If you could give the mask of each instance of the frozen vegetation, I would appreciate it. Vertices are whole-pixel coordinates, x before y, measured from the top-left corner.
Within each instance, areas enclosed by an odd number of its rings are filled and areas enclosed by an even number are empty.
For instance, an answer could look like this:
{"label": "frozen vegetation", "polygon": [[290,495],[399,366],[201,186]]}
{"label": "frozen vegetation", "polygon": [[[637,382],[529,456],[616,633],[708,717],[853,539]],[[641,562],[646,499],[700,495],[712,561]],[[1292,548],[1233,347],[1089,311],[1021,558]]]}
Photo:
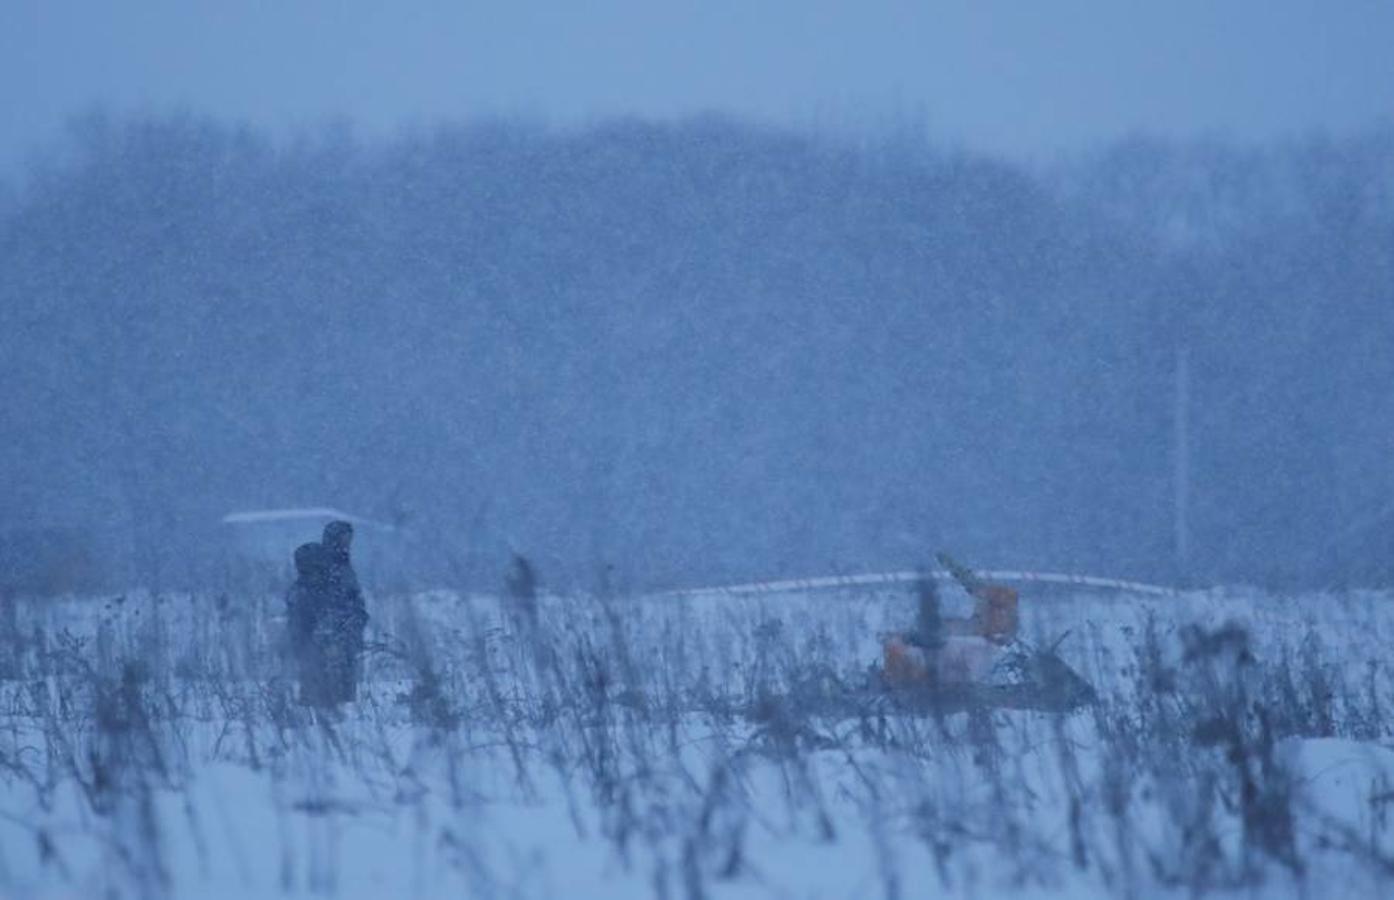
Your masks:
{"label": "frozen vegetation", "polygon": [[917,716],[889,713],[871,692],[857,714],[825,718],[789,699],[812,685],[861,685],[880,652],[878,634],[906,625],[914,604],[905,589],[715,597],[542,596],[536,624],[493,597],[444,592],[371,597],[370,656],[359,700],[328,717],[299,706],[283,670],[279,595],[140,594],[7,603],[0,641],[0,892],[8,897],[333,896],[623,897],[1388,896],[1394,889],[1394,735],[1387,712],[1393,704],[1394,597],[1377,592],[1283,595],[1236,589],[1158,597],[1102,592],[1026,591],[1023,633],[1050,644],[1098,689],[1097,703],[1069,713],[986,710]]}

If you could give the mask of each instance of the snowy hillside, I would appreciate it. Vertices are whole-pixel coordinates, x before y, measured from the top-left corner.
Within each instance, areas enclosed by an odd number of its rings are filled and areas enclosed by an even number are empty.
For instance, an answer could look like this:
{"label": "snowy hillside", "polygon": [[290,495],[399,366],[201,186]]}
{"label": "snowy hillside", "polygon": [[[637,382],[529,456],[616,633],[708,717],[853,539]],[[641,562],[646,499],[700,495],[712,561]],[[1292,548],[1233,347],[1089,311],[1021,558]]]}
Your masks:
{"label": "snowy hillside", "polygon": [[1385,711],[1394,707],[1394,598],[1384,594],[1276,596],[1241,590],[1160,597],[1098,592],[1024,594],[1023,631],[1039,644],[1059,642],[1059,654],[1097,687],[1099,703],[1071,714],[995,711],[906,718],[876,713],[830,721],[779,700],[789,687],[812,678],[860,684],[879,655],[879,636],[913,616],[905,588],[744,596],[639,598],[545,597],[536,633],[492,599],[443,593],[372,597],[371,653],[359,702],[334,721],[316,721],[296,702],[278,655],[280,599],[189,596],[98,598],[8,604],[0,633],[0,889],[7,897],[256,896],[740,897],[1252,895],[1295,896],[1318,885],[1326,896],[1389,896],[1394,890],[1394,729]]}

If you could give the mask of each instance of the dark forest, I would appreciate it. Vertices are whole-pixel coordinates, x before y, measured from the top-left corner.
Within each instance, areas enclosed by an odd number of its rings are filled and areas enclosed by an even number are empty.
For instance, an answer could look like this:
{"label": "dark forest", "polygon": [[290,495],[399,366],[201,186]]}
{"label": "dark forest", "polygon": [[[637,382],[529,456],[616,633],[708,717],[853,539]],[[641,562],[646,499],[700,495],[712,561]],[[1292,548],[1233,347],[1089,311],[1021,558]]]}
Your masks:
{"label": "dark forest", "polygon": [[1218,581],[1316,585],[1388,584],[1394,563],[1394,132],[1253,146],[1135,139],[1049,167],[1028,168],[897,134],[861,141],[710,117],[666,123],[622,119],[563,130],[499,119],[366,142],[334,129],[289,143],[199,117],[89,118],[75,125],[62,150],[0,195],[0,536],[46,527],[86,535],[110,583],[203,584],[217,562],[218,518],[235,509],[328,504],[395,524],[415,539],[412,580],[493,587],[508,550],[530,554],[550,583],[586,587],[605,577],[643,588],[925,564],[940,547],[989,565],[1081,570],[1199,585]]}

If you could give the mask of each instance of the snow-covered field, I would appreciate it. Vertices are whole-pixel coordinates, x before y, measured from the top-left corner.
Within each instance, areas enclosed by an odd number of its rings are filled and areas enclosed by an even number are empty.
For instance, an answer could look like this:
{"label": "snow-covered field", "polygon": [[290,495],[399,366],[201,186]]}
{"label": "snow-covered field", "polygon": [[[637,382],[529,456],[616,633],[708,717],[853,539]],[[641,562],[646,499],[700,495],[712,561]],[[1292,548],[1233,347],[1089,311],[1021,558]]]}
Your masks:
{"label": "snow-covered field", "polygon": [[317,893],[348,897],[531,897],[1302,896],[1394,897],[1394,676],[1394,596],[1376,593],[1282,597],[1237,590],[1160,597],[1098,592],[1023,592],[1023,630],[1039,644],[1050,644],[1100,692],[1097,705],[1068,714],[1009,711],[823,720],[779,699],[789,685],[815,679],[858,682],[879,655],[879,635],[911,620],[909,591],[890,589],[751,596],[635,598],[545,597],[536,629],[490,598],[441,593],[371,599],[373,645],[359,702],[327,720],[296,704],[278,652],[279,598],[147,595],[8,603],[0,620],[0,894],[7,897],[262,896]]}

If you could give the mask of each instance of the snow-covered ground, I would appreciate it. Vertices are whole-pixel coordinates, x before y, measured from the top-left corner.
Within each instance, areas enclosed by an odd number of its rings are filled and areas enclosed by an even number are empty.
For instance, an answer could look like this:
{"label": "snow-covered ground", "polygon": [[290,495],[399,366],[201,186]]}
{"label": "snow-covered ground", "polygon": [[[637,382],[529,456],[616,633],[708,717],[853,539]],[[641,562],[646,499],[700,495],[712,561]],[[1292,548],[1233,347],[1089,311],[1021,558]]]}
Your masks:
{"label": "snow-covered ground", "polygon": [[296,704],[278,652],[279,599],[137,595],[14,604],[0,624],[0,894],[8,897],[333,895],[337,896],[716,897],[1307,895],[1394,896],[1394,728],[1384,710],[1394,709],[1394,596],[1376,593],[1280,597],[1242,589],[1162,597],[1099,592],[1025,591],[1022,629],[1038,644],[1051,645],[1100,692],[1097,705],[1068,714],[995,710],[930,717],[868,715],[833,721],[777,701],[790,685],[819,679],[858,684],[880,653],[880,636],[913,617],[906,588],[763,595],[643,598],[546,597],[535,628],[493,599],[445,593],[371,598],[373,645],[358,703],[325,720]]}

